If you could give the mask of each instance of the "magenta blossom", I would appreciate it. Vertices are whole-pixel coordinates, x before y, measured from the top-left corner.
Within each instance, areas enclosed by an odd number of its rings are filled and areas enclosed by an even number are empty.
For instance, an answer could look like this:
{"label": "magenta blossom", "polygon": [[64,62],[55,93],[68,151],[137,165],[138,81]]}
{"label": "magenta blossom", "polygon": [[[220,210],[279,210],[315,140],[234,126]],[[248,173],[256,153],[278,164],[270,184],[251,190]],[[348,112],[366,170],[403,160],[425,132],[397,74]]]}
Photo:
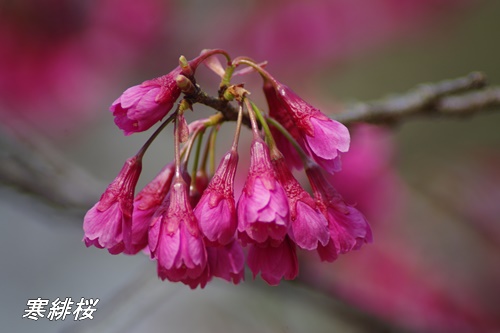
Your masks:
{"label": "magenta blossom", "polygon": [[276,247],[270,244],[258,244],[250,245],[247,260],[247,264],[251,270],[254,278],[260,272],[263,279],[271,285],[278,285],[281,279],[291,280],[295,279],[298,274],[298,262],[296,252],[296,247],[293,241],[286,237],[283,242],[279,243]]}
{"label": "magenta blossom", "polygon": [[182,72],[179,66],[171,72],[161,77],[146,81],[141,84],[129,88],[111,105],[110,110],[114,115],[116,125],[123,130],[125,135],[129,135],[138,132],[145,131],[159,121],[170,111],[181,92],[174,79]]}
{"label": "magenta blossom", "polygon": [[290,222],[291,226],[288,233],[291,239],[301,248],[307,250],[314,250],[318,247],[318,243],[324,246],[328,244],[330,236],[328,226],[328,222],[323,214],[318,208],[314,199],[306,192],[295,178],[287,166],[283,157],[272,160],[273,165],[279,182],[283,187],[287,196],[290,210]]}
{"label": "magenta blossom", "polygon": [[363,244],[372,242],[372,234],[370,226],[363,215],[355,208],[346,204],[341,196],[333,187],[322,173],[320,167],[311,167],[306,169],[307,175],[311,183],[318,204],[328,220],[331,239],[327,249],[319,249],[318,251],[323,260],[329,261],[335,256],[332,253],[334,245],[336,253],[345,253],[354,250],[359,249]]}
{"label": "magenta blossom", "polygon": [[249,172],[237,206],[239,238],[245,243],[250,242],[264,243],[267,239],[276,240],[280,242],[284,239],[288,231],[289,223],[289,209],[286,195],[282,187],[277,180],[270,159],[269,147],[260,139],[254,139],[251,146],[251,158]]}
{"label": "magenta blossom", "polygon": [[[270,115],[286,128],[294,138],[311,157],[322,167],[330,173],[332,173],[340,170],[339,152],[348,152],[350,141],[350,136],[347,128],[342,124],[329,118],[319,110],[310,105],[293,92],[290,88],[272,78],[272,89],[269,83],[265,83],[264,90],[270,109]],[[288,160],[291,160],[295,167],[297,163],[297,154],[290,146],[278,148],[283,148]],[[284,139],[279,139],[279,144]]]}
{"label": "magenta blossom", "polygon": [[[152,126],[163,118],[172,108],[175,102],[181,94],[181,90],[177,84],[176,78],[180,74],[184,74],[191,78],[197,67],[211,55],[219,53],[220,50],[205,50],[197,57],[189,62],[186,68],[177,67],[169,73],[163,76],[150,80],[144,81],[141,85],[137,85],[129,88],[117,99],[111,105],[110,110],[113,114],[115,123],[127,135],[147,130]],[[181,127],[182,131],[181,139],[187,139],[187,125],[184,120]]]}
{"label": "magenta blossom", "polygon": [[163,201],[170,187],[174,173],[175,164],[173,162],[166,165],[151,182],[146,185],[136,196],[134,200],[132,231],[133,244],[137,244],[137,248],[144,248],[148,242],[148,228],[151,222],[153,216]]}
{"label": "magenta blossom", "polygon": [[196,218],[189,203],[188,190],[187,184],[180,175],[175,177],[171,186],[170,191],[162,204],[153,217],[149,230],[148,236],[150,253],[152,258],[157,260],[157,265],[158,275],[162,280],[167,279],[173,282],[182,282],[189,285],[193,288],[199,283],[203,285],[207,281],[201,278],[206,269],[207,257],[207,253],[201,232],[200,232]]}
{"label": "magenta blossom", "polygon": [[211,275],[217,277],[221,278],[229,282],[236,284],[244,280],[244,271],[245,257],[241,246],[238,241],[234,240],[225,246],[207,247],[208,259],[208,264]]}
{"label": "magenta blossom", "polygon": [[85,234],[83,240],[87,247],[93,245],[99,248],[107,248],[111,254],[117,254],[123,252],[129,254],[133,254],[137,252],[133,245],[134,241],[132,238],[132,218],[134,190],[141,172],[142,166],[142,157],[134,156],[127,160],[115,180],[110,184],[102,195],[100,199],[86,214],[84,218],[83,228]]}
{"label": "magenta blossom", "polygon": [[194,213],[199,222],[200,229],[204,235],[210,242],[222,245],[226,245],[233,240],[236,230],[238,224],[234,197],[234,180],[238,159],[238,155],[236,150],[230,150],[223,158],[218,168],[208,186],[204,192],[194,211]]}

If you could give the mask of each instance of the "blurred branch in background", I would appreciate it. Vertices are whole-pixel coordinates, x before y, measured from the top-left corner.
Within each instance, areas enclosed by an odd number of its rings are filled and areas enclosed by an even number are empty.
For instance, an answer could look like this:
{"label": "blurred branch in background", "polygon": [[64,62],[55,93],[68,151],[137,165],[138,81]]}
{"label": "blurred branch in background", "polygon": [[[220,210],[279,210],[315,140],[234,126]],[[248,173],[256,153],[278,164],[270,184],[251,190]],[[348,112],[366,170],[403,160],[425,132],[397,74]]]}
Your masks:
{"label": "blurred branch in background", "polygon": [[67,159],[53,147],[51,143],[33,129],[25,124],[13,123],[15,121],[12,117],[8,119],[3,119],[0,126],[0,182],[14,186],[23,191],[31,193],[51,203],[67,208],[87,209],[99,197],[102,186],[96,179],[81,168]]}
{"label": "blurred branch in background", "polygon": [[500,104],[500,87],[492,87],[488,89],[483,89],[487,84],[485,74],[478,72],[473,72],[466,76],[436,83],[422,84],[404,94],[391,96],[374,102],[356,104],[351,106],[347,106],[343,112],[332,117],[345,124],[359,122],[380,123],[387,122],[401,122],[412,116],[418,115],[425,116],[464,116],[497,108]]}
{"label": "blurred branch in background", "polygon": [[[39,196],[55,204],[70,208],[89,208],[98,197],[103,185],[79,167],[66,159],[53,148],[50,143],[32,129],[17,123],[13,127],[11,118],[8,122],[3,120],[0,132],[0,145],[2,149],[0,168],[0,181]],[[375,102],[361,103],[346,107],[344,111],[334,116],[335,119],[345,124],[361,122],[376,123],[391,123],[405,121],[414,116],[463,116],[491,110],[500,110],[500,87],[485,88],[487,84],[485,74],[474,72],[466,76],[436,83],[422,84],[404,94],[390,96]],[[200,91],[192,97],[193,101],[212,106],[222,112],[228,120],[235,120],[237,116],[237,109],[231,105],[223,102]]]}

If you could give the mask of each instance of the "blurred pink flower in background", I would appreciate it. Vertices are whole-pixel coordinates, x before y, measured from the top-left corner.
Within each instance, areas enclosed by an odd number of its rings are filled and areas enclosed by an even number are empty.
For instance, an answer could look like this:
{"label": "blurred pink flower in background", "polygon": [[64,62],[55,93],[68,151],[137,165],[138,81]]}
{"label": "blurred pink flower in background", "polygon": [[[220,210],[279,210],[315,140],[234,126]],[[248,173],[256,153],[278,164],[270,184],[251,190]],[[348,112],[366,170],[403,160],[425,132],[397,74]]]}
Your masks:
{"label": "blurred pink flower in background", "polygon": [[19,1],[3,1],[0,5],[0,75],[0,117],[7,120],[13,117],[51,135],[78,128],[103,111],[98,107],[102,98],[107,98],[108,86],[115,83],[130,71],[129,66],[146,53],[162,34],[165,25],[168,1],[150,0],[141,1],[140,6],[133,0],[74,1],[66,0],[47,0],[31,1],[21,0]]}
{"label": "blurred pink flower in background", "polygon": [[[372,226],[375,242],[363,251],[357,251],[337,260],[334,265],[329,266],[307,257],[303,261],[302,278],[307,282],[343,299],[357,307],[400,326],[420,331],[433,332],[493,332],[500,327],[500,322],[494,317],[496,302],[488,302],[487,295],[479,293],[453,274],[450,267],[437,265],[426,258],[419,249],[422,241],[408,235],[404,229],[409,196],[406,186],[399,177],[394,167],[395,147],[390,130],[372,125],[358,125],[353,129],[351,150],[342,156],[343,171],[331,177],[332,182],[344,196],[346,201],[365,213]],[[493,279],[488,284],[492,293],[498,293],[498,287],[494,288]],[[481,275],[475,275],[476,282],[481,283]],[[486,268],[491,274],[499,271]]]}
{"label": "blurred pink flower in background", "polygon": [[337,62],[355,54],[385,44],[398,38],[406,38],[410,35],[416,35],[444,17],[477,1],[478,0],[377,0],[367,1],[337,0],[291,1],[280,0],[272,2],[261,0],[253,3],[248,10],[249,14],[242,18],[239,14],[230,16],[227,12],[222,11],[223,21],[233,29],[228,33],[211,34],[212,43],[235,52],[248,55],[256,59],[266,59],[273,65],[273,70],[290,70],[289,66],[293,66],[293,73],[304,73]]}

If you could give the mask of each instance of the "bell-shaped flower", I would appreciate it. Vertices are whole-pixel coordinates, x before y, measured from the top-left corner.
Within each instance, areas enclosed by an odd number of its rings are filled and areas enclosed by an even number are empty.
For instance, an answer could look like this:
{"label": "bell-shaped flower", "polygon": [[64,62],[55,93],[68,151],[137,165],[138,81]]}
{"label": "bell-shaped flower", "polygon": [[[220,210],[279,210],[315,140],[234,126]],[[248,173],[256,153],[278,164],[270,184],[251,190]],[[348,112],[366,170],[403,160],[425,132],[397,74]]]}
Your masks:
{"label": "bell-shaped flower", "polygon": [[157,266],[158,276],[163,280],[167,279],[173,282],[178,282],[180,281],[193,287],[193,281],[204,282],[199,279],[203,275],[206,268],[207,258],[207,254],[202,235],[198,227],[198,223],[190,205],[189,200],[188,187],[182,176],[179,175],[174,177],[169,193],[153,217],[149,230],[148,236],[150,253],[152,258],[157,260]]}
{"label": "bell-shaped flower", "polygon": [[317,202],[327,219],[330,232],[330,243],[327,249],[317,250],[324,261],[331,261],[336,256],[332,253],[334,245],[337,253],[342,254],[354,250],[359,249],[363,244],[372,242],[372,232],[370,227],[363,214],[353,207],[346,204],[342,197],[328,181],[319,167],[315,166],[306,169],[306,172],[312,186]]}
{"label": "bell-shaped flower", "polygon": [[295,243],[287,237],[282,242],[276,245],[267,243],[265,244],[252,244],[249,249],[247,259],[247,264],[252,272],[254,279],[260,271],[262,277],[269,285],[278,285],[281,279],[291,280],[295,279],[298,274],[298,262]]}
{"label": "bell-shaped flower", "polygon": [[211,275],[225,280],[234,284],[238,284],[244,280],[244,272],[245,258],[243,250],[241,246],[237,240],[233,239],[230,243],[224,246],[207,247],[208,261],[209,270]]}
{"label": "bell-shaped flower", "polygon": [[284,189],[287,196],[290,210],[290,228],[288,234],[293,241],[301,248],[307,250],[315,250],[319,244],[324,246],[328,244],[330,236],[328,226],[328,222],[323,214],[318,208],[314,199],[306,192],[295,178],[289,169],[283,156],[272,160],[273,165],[279,182]]}
{"label": "bell-shaped flower", "polygon": [[[267,82],[264,85],[264,91],[270,108],[269,113],[273,117],[289,131],[307,153],[322,167],[329,172],[332,173],[340,170],[339,152],[348,152],[350,141],[350,136],[347,128],[341,123],[329,118],[319,110],[309,104],[297,95],[288,87],[273,79],[272,85]],[[289,147],[278,147],[285,148],[283,152],[292,162],[297,160],[296,153]],[[278,142],[284,141],[281,138]]]}
{"label": "bell-shaped flower", "polygon": [[201,197],[194,211],[194,213],[199,222],[199,226],[203,234],[210,243],[214,243],[218,245],[225,245],[232,241],[234,237],[238,223],[235,204],[234,193],[234,180],[238,159],[237,151],[232,149],[223,158],[210,182]]}
{"label": "bell-shaped flower", "polygon": [[178,67],[171,72],[163,76],[143,82],[142,84],[131,87],[124,91],[120,97],[114,101],[109,110],[113,113],[115,124],[127,135],[147,130],[152,126],[159,121],[169,112],[180,95],[181,91],[176,82],[175,78],[181,73],[181,69]]}
{"label": "bell-shaped flower", "polygon": [[270,159],[269,147],[260,139],[254,139],[251,146],[251,156],[249,172],[237,206],[239,238],[244,244],[248,242],[253,243],[262,243],[269,239],[276,240],[281,242],[285,237],[288,231],[289,225],[289,212],[288,201],[284,190],[277,180]]}
{"label": "bell-shaped flower", "polygon": [[119,174],[102,195],[100,199],[86,214],[84,218],[83,229],[85,234],[83,240],[87,246],[93,245],[99,248],[106,248],[110,253],[115,254],[123,252],[130,254],[134,254],[138,251],[133,247],[134,242],[132,232],[132,223],[133,201],[135,188],[142,169],[142,158],[135,156],[128,159],[125,163]]}
{"label": "bell-shaped flower", "polygon": [[144,187],[135,197],[134,202],[132,228],[132,235],[134,247],[143,249],[148,243],[148,228],[151,222],[153,216],[160,206],[167,194],[171,184],[174,174],[175,165],[173,162],[168,164],[157,174],[155,178]]}

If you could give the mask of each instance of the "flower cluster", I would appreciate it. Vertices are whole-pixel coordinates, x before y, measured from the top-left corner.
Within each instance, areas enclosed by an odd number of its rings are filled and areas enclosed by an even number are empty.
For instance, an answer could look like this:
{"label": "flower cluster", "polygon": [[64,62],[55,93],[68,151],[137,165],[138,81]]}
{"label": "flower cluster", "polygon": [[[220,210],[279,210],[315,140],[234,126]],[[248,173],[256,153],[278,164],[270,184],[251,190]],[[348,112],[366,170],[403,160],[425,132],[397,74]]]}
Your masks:
{"label": "flower cluster", "polygon": [[[298,274],[297,249],[317,252],[321,260],[332,262],[341,254],[357,249],[363,244],[372,240],[371,230],[363,215],[354,207],[347,204],[329,182],[325,174],[340,171],[340,153],[348,151],[350,138],[347,128],[314,108],[270,75],[263,66],[243,57],[231,59],[224,50],[206,50],[191,62],[181,57],[179,66],[168,74],[128,89],[110,106],[117,126],[127,135],[147,130],[170,114],[136,155],[128,160],[117,177],[108,187],[97,204],[89,210],[84,219],[85,245],[108,249],[111,254],[135,254],[144,249],[157,263],[157,272],[160,279],[187,284],[192,288],[203,287],[215,276],[236,284],[244,279],[245,260],[254,277],[260,272],[262,278],[271,285],[278,285],[281,279],[293,280]],[[142,157],[153,140],[171,121],[175,121],[174,140],[175,156],[150,183],[134,196],[142,165]],[[245,183],[239,198],[235,198],[234,184],[238,161],[238,144],[241,127],[248,125],[253,134],[250,152],[250,163]],[[270,110],[265,114],[249,98],[242,84],[231,84],[232,76],[257,71],[264,80],[263,90]],[[206,95],[195,81],[194,73],[202,62],[222,77],[218,98]],[[234,139],[230,148],[215,169],[214,151],[218,131],[221,124],[236,120]],[[182,113],[197,103],[205,104],[219,111],[208,118],[201,118],[188,125]],[[311,192],[306,191],[290,171],[290,166],[304,170],[311,187]],[[225,69],[213,55],[225,55],[228,64]],[[194,156],[191,173],[188,169],[190,156]],[[170,112],[180,95],[183,95],[174,111]]]}

